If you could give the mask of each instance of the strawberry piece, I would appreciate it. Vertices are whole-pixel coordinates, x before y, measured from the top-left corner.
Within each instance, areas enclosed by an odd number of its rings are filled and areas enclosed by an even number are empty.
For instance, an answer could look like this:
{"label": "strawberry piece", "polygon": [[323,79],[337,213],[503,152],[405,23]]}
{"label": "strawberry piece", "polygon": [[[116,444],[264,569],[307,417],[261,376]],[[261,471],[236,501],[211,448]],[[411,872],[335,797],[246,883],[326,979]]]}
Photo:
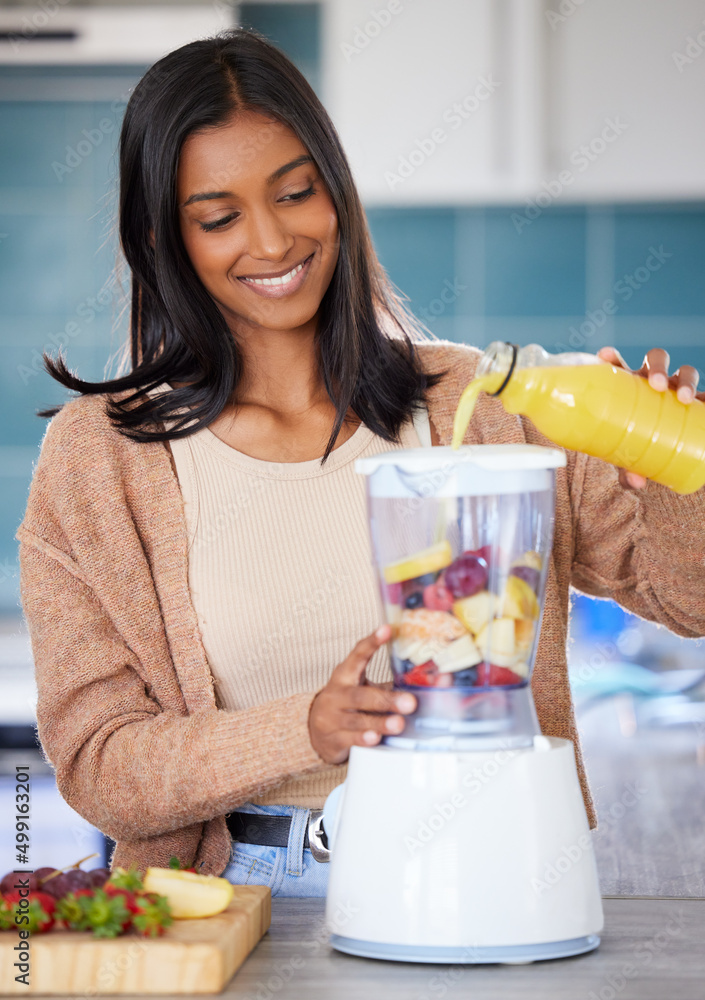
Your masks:
{"label": "strawberry piece", "polygon": [[415,666],[409,671],[403,675],[403,680],[405,685],[418,686],[434,686],[439,675],[438,668],[432,659],[422,664]]}
{"label": "strawberry piece", "polygon": [[138,912],[133,917],[133,925],[144,937],[156,937],[162,935],[166,927],[174,923],[167,897],[150,892],[140,894],[136,897],[135,901]]}
{"label": "strawberry piece", "polygon": [[[38,890],[30,891],[28,897],[21,897],[19,890],[14,890],[3,897],[10,909],[11,919],[11,926],[26,930],[30,933],[41,933],[50,930],[55,921],[55,899],[47,893]],[[20,909],[20,899],[26,899],[28,904]]]}
{"label": "strawberry piece", "polygon": [[450,590],[440,578],[435,583],[431,584],[424,588],[423,593],[423,603],[425,607],[431,610],[450,612],[452,608],[455,598]]}
{"label": "strawberry piece", "polygon": [[525,678],[521,677],[508,668],[496,666],[485,662],[478,665],[475,686],[507,686],[525,683]]}

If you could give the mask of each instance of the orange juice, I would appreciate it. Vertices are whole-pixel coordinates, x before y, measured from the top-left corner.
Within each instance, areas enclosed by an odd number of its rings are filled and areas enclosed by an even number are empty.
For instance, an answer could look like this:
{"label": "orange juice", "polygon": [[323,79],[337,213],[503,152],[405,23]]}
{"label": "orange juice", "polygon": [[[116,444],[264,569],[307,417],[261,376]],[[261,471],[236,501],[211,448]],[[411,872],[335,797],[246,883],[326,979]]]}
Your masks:
{"label": "orange juice", "polygon": [[[598,364],[559,365],[517,368],[498,395],[508,413],[526,415],[544,435],[560,446],[589,454],[667,486],[681,494],[690,494],[705,485],[705,404],[698,400],[686,405],[679,401],[674,390],[657,391],[649,386],[646,379],[602,361]],[[461,444],[480,391],[497,392],[505,378],[494,370],[473,380],[461,396],[456,413],[452,447],[457,448]]]}

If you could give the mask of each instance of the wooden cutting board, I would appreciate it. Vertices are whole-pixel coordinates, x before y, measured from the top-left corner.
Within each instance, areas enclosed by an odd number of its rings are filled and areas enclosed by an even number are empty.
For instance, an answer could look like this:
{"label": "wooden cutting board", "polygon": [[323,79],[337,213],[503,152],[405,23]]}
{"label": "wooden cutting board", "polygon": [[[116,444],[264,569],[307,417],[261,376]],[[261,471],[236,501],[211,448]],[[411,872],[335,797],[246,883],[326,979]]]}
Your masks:
{"label": "wooden cutting board", "polygon": [[158,939],[149,939],[130,933],[111,939],[97,939],[89,932],[54,930],[29,937],[29,987],[14,979],[21,972],[14,964],[21,959],[16,947],[21,941],[15,930],[0,932],[0,994],[86,995],[139,994],[188,994],[220,992],[269,928],[271,917],[271,889],[260,886],[234,886],[234,897],[226,910],[208,918],[175,920]]}

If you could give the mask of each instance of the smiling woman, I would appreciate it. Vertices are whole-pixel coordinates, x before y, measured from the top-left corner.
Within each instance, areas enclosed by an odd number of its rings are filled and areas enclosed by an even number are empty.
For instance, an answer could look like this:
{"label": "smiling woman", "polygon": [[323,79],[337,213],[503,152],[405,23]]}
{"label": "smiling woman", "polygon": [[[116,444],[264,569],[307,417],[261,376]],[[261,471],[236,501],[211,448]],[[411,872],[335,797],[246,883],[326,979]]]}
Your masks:
{"label": "smiling woman", "polygon": [[[417,702],[413,693],[392,690],[384,611],[373,569],[363,478],[354,472],[355,460],[391,450],[450,443],[455,406],[479,363],[480,351],[467,345],[428,341],[387,280],[372,246],[362,206],[333,124],[304,78],[278,50],[255,34],[235,28],[165,55],[138,83],[127,106],[120,139],[119,239],[131,272],[130,371],[111,382],[89,383],[70,373],[63,360],[45,359],[50,373],[78,395],[56,413],[46,432],[19,535],[22,600],[36,666],[38,735],[63,797],[80,815],[117,842],[110,866],[164,867],[175,854],[185,868],[270,885],[274,894],[323,895],[328,867],[316,813],[343,778],[350,750],[401,733]],[[556,528],[536,671],[532,683],[543,734],[573,740],[586,808],[593,826],[595,814],[581,759],[565,662],[570,586],[607,597],[686,636],[705,635],[705,553],[702,540],[703,494],[677,498],[653,482],[636,491],[622,489],[615,468],[569,451],[556,497]],[[464,443],[548,443],[528,421],[509,416],[496,398],[478,405]],[[663,352],[651,356],[644,374],[666,381]]]}
{"label": "smiling woman", "polygon": [[438,354],[423,355],[428,337],[390,285],[372,247],[363,210],[334,127],[310,86],[283,54],[255,33],[236,29],[185,46],[158,61],[137,84],[127,107],[120,137],[119,239],[132,275],[131,370],[115,380],[90,384],[70,372],[62,360],[44,359],[51,374],[80,397],[53,412],[19,539],[24,612],[32,635],[39,697],[37,729],[65,799],[118,843],[111,865],[157,865],[176,853],[183,863],[239,881],[264,881],[278,893],[315,896],[325,891],[326,865],[312,856],[311,813],[342,778],[349,749],[400,731],[416,700],[388,691],[391,674],[368,538],[363,481],[352,471],[356,457],[419,444],[414,422],[444,375]]}
{"label": "smiling woman", "polygon": [[[120,431],[142,441],[174,439],[239,413],[239,443],[248,439],[246,407],[260,401],[248,415],[266,420],[259,435],[261,457],[272,457],[265,445],[273,433],[294,429],[303,410],[316,442],[324,435],[323,462],[359,420],[390,443],[439,378],[422,370],[413,343],[428,336],[394,291],[375,255],[349,166],[330,118],[304,77],[282,53],[254,32],[235,29],[182,47],[156,63],[139,82],[127,107],[120,139],[120,240],[132,274],[131,373],[105,383],[86,383],[69,372],[62,360],[45,359],[50,373],[67,387],[85,394],[112,394],[106,410]],[[304,362],[311,376],[299,390],[269,406],[262,397],[262,351],[274,367],[267,376],[292,387],[291,372]],[[258,452],[257,441],[249,441],[250,455]],[[148,394],[159,385],[163,390],[157,399]]]}

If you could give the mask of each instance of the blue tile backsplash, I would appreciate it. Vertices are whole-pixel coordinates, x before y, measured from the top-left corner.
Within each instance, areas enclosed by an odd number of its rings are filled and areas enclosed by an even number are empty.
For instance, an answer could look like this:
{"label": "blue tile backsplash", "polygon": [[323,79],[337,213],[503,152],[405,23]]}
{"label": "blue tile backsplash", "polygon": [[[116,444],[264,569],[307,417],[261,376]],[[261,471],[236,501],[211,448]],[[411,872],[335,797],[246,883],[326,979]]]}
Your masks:
{"label": "blue tile backsplash", "polygon": [[[484,346],[493,339],[543,343],[549,350],[571,349],[593,350],[613,342],[634,367],[649,347],[667,346],[674,365],[690,362],[705,373],[705,203],[653,205],[552,206],[519,232],[511,217],[522,206],[395,209],[372,208],[367,212],[373,240],[385,270],[416,313],[438,337]],[[2,85],[10,71],[0,72],[0,131],[8,140],[0,148],[0,343],[3,353],[0,381],[0,614],[18,612],[15,531],[23,514],[32,466],[46,424],[33,411],[65,398],[61,388],[40,370],[40,352],[63,344],[70,365],[86,378],[101,379],[126,330],[125,300],[110,279],[117,252],[114,227],[116,152],[120,115],[109,100],[2,100]],[[317,36],[314,29],[293,33],[286,34],[289,50],[317,87]],[[267,5],[243,5],[251,24],[267,32]],[[134,81],[124,71],[115,84],[116,100]],[[107,118],[116,124],[98,143],[96,131]],[[605,314],[602,305],[611,298],[617,305],[614,315]],[[56,163],[75,163],[70,172],[57,175]],[[313,8],[315,4],[270,6]],[[71,159],[67,147],[76,151],[79,160]]]}
{"label": "blue tile backsplash", "polygon": [[580,315],[585,308],[585,213],[579,209],[545,211],[528,226],[517,229],[512,219],[513,212],[505,208],[494,208],[477,211],[478,224],[485,223],[485,290],[486,314],[493,316],[513,316]]}

